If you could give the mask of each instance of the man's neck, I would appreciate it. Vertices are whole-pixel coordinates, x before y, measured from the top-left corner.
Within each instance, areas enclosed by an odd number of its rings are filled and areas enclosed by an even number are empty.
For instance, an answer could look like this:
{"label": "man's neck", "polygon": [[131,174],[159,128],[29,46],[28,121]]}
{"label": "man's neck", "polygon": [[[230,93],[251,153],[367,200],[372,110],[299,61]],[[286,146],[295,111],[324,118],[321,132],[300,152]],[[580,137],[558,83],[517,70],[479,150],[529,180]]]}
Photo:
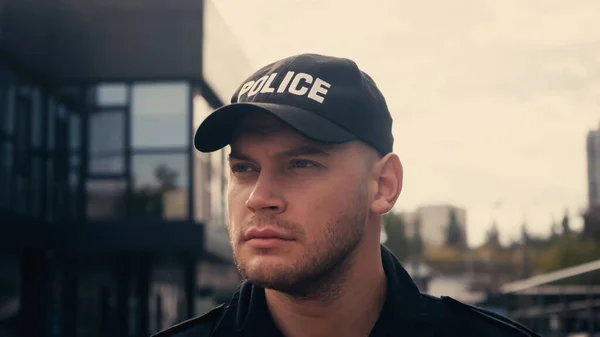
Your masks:
{"label": "man's neck", "polygon": [[339,293],[332,297],[324,296],[316,297],[320,299],[301,299],[269,289],[265,290],[267,305],[276,324],[286,337],[353,336],[368,336],[379,316],[385,300],[387,281],[382,264],[379,248],[376,253],[372,251],[367,254],[361,252],[354,257],[339,289]]}

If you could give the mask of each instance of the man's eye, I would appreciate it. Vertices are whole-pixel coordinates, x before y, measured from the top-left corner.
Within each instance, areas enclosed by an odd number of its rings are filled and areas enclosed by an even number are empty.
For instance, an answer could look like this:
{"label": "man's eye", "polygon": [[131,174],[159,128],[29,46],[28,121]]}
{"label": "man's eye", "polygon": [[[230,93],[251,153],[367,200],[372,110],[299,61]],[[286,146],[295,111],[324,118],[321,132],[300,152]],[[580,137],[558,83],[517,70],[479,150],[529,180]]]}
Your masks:
{"label": "man's eye", "polygon": [[253,172],[254,170],[254,168],[248,165],[242,164],[237,164],[232,166],[232,172],[237,173],[244,173]]}
{"label": "man's eye", "polygon": [[294,160],[292,163],[293,168],[307,168],[311,167],[316,166],[315,164],[310,161],[306,160]]}

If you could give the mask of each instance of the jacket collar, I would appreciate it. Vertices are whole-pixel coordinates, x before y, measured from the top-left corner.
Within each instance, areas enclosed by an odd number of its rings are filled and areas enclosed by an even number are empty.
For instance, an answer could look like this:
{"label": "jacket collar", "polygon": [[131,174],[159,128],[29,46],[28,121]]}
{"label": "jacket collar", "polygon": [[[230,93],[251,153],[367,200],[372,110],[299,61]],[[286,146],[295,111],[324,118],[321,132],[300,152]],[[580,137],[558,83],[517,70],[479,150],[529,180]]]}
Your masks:
{"label": "jacket collar", "polygon": [[[215,327],[213,337],[230,336],[234,333],[240,336],[248,336],[259,333],[263,336],[277,336],[277,332],[267,308],[264,289],[254,285],[248,281],[244,281],[231,299],[222,320]],[[418,312],[420,293],[417,286],[408,273],[392,253],[382,244],[381,248],[382,263],[387,279],[387,291],[386,298],[382,312],[374,330],[386,330],[392,325],[397,326],[400,320],[410,319]]]}

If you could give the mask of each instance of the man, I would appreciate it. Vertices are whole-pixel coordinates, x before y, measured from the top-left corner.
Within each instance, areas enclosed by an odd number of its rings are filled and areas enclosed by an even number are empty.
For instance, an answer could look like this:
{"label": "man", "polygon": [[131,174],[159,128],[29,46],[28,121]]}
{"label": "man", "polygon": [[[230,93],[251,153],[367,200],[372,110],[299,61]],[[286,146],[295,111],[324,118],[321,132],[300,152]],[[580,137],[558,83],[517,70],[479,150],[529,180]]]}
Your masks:
{"label": "man", "polygon": [[245,281],[230,301],[205,315],[180,324],[156,335],[161,337],[282,336],[290,337],[327,336],[361,337],[374,336],[537,336],[534,332],[501,316],[466,305],[447,297],[439,299],[422,294],[398,261],[379,241],[382,216],[391,211],[402,189],[403,167],[393,149],[392,120],[384,98],[371,78],[351,60],[304,53],[264,66],[244,82],[234,94],[230,104],[215,111],[199,127],[195,136],[195,147],[202,152],[216,151],[230,144],[230,177],[228,189],[229,230],[235,263]]}

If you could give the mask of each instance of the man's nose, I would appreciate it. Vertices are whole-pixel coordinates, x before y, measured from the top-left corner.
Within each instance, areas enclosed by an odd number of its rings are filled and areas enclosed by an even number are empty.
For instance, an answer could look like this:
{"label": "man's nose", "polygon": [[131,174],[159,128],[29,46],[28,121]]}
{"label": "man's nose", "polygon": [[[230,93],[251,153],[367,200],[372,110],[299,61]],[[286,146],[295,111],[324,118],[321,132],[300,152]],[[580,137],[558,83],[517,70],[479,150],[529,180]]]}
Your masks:
{"label": "man's nose", "polygon": [[284,212],[286,204],[282,196],[278,191],[279,191],[278,185],[274,178],[264,173],[264,170],[257,180],[253,190],[246,202],[246,206],[253,212],[262,212],[266,211],[278,214]]}

